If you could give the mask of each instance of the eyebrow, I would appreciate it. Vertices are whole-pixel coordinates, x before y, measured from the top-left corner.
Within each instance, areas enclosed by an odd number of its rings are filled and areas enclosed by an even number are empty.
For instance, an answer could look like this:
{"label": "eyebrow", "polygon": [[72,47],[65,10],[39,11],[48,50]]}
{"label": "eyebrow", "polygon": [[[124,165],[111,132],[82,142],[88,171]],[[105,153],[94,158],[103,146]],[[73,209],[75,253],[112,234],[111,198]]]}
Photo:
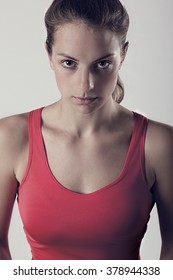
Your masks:
{"label": "eyebrow", "polygon": [[[69,59],[79,62],[79,60],[64,53],[57,53],[58,56],[63,56]],[[115,56],[115,53],[111,53],[109,54],[108,54],[95,60],[94,62],[96,62],[107,58],[113,56]]]}

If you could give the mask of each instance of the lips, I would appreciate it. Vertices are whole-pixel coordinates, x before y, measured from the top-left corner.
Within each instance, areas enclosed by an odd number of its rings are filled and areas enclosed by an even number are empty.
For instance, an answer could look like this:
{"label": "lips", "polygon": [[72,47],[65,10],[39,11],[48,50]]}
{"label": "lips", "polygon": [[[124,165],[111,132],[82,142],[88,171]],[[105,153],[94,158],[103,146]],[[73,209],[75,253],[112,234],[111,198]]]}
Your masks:
{"label": "lips", "polygon": [[90,104],[94,102],[99,98],[95,97],[90,97],[84,98],[78,97],[74,97],[76,101],[78,104],[82,104],[86,105]]}

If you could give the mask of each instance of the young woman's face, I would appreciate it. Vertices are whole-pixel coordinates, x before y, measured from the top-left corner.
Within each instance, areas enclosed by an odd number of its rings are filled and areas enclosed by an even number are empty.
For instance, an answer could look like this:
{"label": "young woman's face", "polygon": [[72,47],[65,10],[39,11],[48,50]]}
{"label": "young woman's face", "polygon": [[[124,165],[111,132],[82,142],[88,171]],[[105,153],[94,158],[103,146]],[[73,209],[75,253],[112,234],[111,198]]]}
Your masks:
{"label": "young woman's face", "polygon": [[118,37],[112,32],[108,30],[89,27],[89,26],[82,22],[66,23],[57,30],[54,36],[54,43],[52,47],[52,53],[49,57],[51,66],[55,73],[57,85],[62,97],[61,99],[64,103],[69,104],[84,113],[92,112],[110,102],[114,102],[112,98],[112,94],[115,88],[120,67],[124,58],[121,55],[121,51]]}

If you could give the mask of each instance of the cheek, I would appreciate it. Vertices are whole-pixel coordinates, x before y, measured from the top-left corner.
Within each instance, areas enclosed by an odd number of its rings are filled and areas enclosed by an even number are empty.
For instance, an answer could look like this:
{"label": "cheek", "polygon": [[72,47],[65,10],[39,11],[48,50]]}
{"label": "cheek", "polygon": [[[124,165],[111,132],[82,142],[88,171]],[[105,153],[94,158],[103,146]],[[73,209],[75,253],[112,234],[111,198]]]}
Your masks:
{"label": "cheek", "polygon": [[99,84],[102,89],[113,90],[114,90],[115,87],[117,82],[118,75],[118,71],[114,71],[114,72],[108,74],[102,75],[99,77],[98,85]]}
{"label": "cheek", "polygon": [[66,72],[68,71],[63,71],[63,69],[56,69],[54,70],[55,74],[55,75],[57,86],[61,94],[64,95],[69,94],[69,92],[73,92],[73,88],[74,90],[76,86],[75,84],[75,80],[73,76],[69,73]]}
{"label": "cheek", "polygon": [[64,92],[67,86],[67,81],[64,75],[59,70],[58,72],[55,68],[54,72],[56,80],[57,86],[59,90],[61,93]]}
{"label": "cheek", "polygon": [[111,95],[112,97],[112,95],[115,90],[117,82],[118,74],[119,73],[113,73],[112,75],[106,76],[101,79],[100,78],[100,83],[98,83],[97,91],[99,92],[102,97],[107,97],[105,96],[109,97]]}

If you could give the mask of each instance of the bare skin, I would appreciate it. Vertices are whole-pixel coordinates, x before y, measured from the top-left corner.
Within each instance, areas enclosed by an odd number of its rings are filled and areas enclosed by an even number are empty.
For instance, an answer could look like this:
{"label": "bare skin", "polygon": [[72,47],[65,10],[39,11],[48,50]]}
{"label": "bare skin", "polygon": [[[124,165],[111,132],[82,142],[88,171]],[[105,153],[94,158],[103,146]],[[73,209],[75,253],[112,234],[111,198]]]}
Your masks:
{"label": "bare skin", "polygon": [[[91,193],[108,184],[120,175],[127,153],[134,124],[133,113],[117,104],[112,98],[112,93],[115,87],[117,75],[125,56],[121,54],[118,38],[109,31],[92,29],[80,22],[64,25],[55,35],[55,41],[51,55],[49,54],[50,65],[55,73],[57,84],[62,96],[60,101],[44,108],[42,112],[42,131],[50,169],[57,180],[65,187],[75,192],[86,193]],[[173,164],[173,131],[172,127],[152,121],[149,121],[145,145],[145,166],[146,178],[149,190],[153,187],[153,193],[158,209],[162,241],[161,259],[173,259],[173,205],[172,201],[173,193],[173,174],[172,170]],[[17,188],[24,176],[28,157],[27,113],[2,119],[0,123],[0,212],[0,259],[11,259],[10,252],[8,246],[8,230]],[[108,59],[102,58],[111,53]]]}

